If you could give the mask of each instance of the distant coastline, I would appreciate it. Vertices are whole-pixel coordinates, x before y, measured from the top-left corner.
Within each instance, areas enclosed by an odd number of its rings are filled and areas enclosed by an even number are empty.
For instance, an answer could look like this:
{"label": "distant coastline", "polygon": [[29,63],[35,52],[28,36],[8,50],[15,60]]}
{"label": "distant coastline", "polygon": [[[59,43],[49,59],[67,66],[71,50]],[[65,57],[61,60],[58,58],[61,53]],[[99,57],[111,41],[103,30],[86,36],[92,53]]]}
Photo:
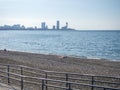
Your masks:
{"label": "distant coastline", "polygon": [[56,23],[56,24],[55,26],[54,24],[52,28],[48,28],[48,24],[47,26],[46,22],[41,22],[41,27],[33,26],[35,27],[27,27],[23,25],[19,24],[15,24],[11,26],[12,25],[8,25],[0,26],[0,30],[76,30],[72,28],[68,28],[68,22],[66,22],[66,25],[62,27],[60,27],[60,23],[59,19]]}
{"label": "distant coastline", "polygon": [[[45,30],[43,31],[50,30],[56,30],[57,32],[57,29],[33,29],[27,28],[25,29],[0,29],[0,31],[3,30],[34,30],[32,31],[37,30],[38,32],[38,30],[42,31]],[[63,31],[66,30],[66,31],[73,30],[77,30],[75,29],[70,28],[66,29],[58,29]]]}

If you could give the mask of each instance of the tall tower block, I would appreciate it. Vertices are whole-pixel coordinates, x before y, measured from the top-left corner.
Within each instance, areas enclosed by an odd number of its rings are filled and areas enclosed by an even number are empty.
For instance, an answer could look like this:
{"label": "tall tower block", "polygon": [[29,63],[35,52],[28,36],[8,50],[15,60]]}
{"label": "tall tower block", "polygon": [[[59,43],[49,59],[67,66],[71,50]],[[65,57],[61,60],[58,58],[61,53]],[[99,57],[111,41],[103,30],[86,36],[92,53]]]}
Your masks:
{"label": "tall tower block", "polygon": [[68,29],[68,22],[66,22],[66,29]]}
{"label": "tall tower block", "polygon": [[44,30],[45,30],[46,27],[45,22],[42,22],[41,25],[41,29]]}
{"label": "tall tower block", "polygon": [[61,22],[57,21],[56,29],[59,30],[60,28],[60,23]]}

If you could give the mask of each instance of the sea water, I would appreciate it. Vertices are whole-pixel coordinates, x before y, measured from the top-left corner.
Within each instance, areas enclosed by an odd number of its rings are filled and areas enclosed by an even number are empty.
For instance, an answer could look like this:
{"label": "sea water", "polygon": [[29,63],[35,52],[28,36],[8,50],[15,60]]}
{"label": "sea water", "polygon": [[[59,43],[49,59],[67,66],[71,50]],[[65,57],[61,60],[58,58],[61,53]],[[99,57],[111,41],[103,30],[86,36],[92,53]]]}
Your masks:
{"label": "sea water", "polygon": [[75,30],[0,30],[0,49],[2,50],[4,49],[16,51],[30,52],[35,53],[48,54],[65,55],[86,58],[99,58],[111,60],[120,60],[120,31],[114,31],[116,30],[108,31],[89,31],[91,30],[86,31],[82,30],[83,31]]}

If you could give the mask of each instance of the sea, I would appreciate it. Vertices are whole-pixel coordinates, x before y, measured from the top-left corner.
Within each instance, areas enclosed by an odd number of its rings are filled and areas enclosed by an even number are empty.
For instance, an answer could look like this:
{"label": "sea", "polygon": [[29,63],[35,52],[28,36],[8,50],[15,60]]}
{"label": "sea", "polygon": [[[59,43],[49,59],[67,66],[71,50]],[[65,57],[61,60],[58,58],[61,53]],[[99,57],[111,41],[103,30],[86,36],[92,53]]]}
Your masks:
{"label": "sea", "polygon": [[0,50],[4,50],[5,49],[13,51],[29,52],[33,53],[48,54],[59,55],[70,56],[75,57],[84,58],[102,59],[109,60],[120,61],[120,31],[112,30],[72,30],[0,30]]}

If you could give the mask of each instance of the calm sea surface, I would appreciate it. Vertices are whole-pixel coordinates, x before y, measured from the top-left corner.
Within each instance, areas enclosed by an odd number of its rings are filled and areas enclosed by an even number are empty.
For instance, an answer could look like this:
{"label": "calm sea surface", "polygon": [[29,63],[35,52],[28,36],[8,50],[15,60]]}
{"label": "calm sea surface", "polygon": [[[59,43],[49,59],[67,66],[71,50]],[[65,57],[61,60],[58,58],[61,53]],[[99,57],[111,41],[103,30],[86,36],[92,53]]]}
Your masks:
{"label": "calm sea surface", "polygon": [[57,31],[53,30],[40,31],[38,30],[36,31],[32,30],[34,31],[26,30],[28,31],[20,30],[21,31],[17,30],[13,31],[14,30],[0,30],[0,49],[4,50],[3,49],[5,48],[9,50],[20,51],[31,52],[35,53],[50,54],[65,55],[76,56],[84,58],[98,58],[114,60],[120,60],[120,31],[68,31],[62,30],[64,31],[56,30]]}

